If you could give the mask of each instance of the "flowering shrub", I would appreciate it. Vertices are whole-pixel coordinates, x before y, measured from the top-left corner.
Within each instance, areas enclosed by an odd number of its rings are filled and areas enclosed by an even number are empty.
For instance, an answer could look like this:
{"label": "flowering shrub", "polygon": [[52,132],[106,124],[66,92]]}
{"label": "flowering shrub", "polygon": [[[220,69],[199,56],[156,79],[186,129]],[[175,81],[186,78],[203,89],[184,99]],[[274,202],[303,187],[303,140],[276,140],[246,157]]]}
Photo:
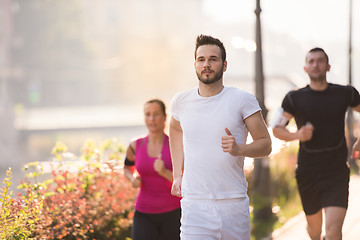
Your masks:
{"label": "flowering shrub", "polygon": [[0,207],[0,239],[12,240],[13,239],[30,239],[29,237],[32,233],[35,228],[36,224],[39,220],[40,209],[42,208],[42,201],[37,199],[31,192],[27,192],[27,195],[23,195],[19,194],[16,198],[12,198],[12,193],[9,189],[11,185],[12,173],[10,167],[7,172],[7,176],[3,182],[5,184],[1,190],[0,199],[1,204]]}
{"label": "flowering shrub", "polygon": [[[273,204],[281,207],[287,203],[287,201],[297,196],[297,188],[295,176],[295,171],[297,164],[297,155],[298,147],[297,142],[286,144],[286,146],[279,152],[271,156],[270,163],[271,185],[271,195]],[[254,172],[252,171],[247,173],[246,177],[249,184],[248,188],[248,192],[253,192],[254,176]],[[250,194],[250,198],[252,197]]]}
{"label": "flowering shrub", "polygon": [[[39,222],[34,229],[32,237],[37,239],[125,239],[130,236],[133,214],[133,201],[136,195],[136,192],[120,171],[122,164],[121,158],[123,151],[123,147],[114,140],[110,140],[103,143],[99,148],[95,143],[90,141],[86,143],[82,149],[82,155],[79,162],[77,161],[78,166],[74,168],[75,158],[70,162],[65,160],[72,154],[66,153],[67,149],[65,145],[57,143],[52,152],[54,155],[54,160],[51,165],[51,178],[42,183],[36,182],[32,184],[28,183],[24,183],[20,186],[36,194],[39,199],[44,198],[42,212],[39,218]],[[44,174],[45,166],[39,163],[31,163],[26,168],[31,167],[33,171],[28,176],[36,177]]]}
{"label": "flowering shrub", "polygon": [[283,206],[287,204],[289,200],[292,200],[295,196],[296,198],[298,193],[297,189],[297,185],[295,176],[295,172],[297,165],[297,161],[298,143],[294,142],[290,143],[278,153],[272,157],[270,165],[271,169],[272,186],[272,190],[274,195],[274,203],[279,206]]}

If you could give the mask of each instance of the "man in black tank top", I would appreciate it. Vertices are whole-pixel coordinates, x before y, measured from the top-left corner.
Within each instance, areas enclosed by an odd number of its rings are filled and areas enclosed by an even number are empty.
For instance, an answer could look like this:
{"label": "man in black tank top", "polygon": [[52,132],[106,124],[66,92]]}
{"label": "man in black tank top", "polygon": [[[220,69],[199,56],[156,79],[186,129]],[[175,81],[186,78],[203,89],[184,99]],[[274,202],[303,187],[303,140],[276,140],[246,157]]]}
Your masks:
{"label": "man in black tank top", "polygon": [[[322,211],[324,208],[326,231],[325,240],[342,240],[342,226],[346,214],[348,203],[349,169],[347,162],[348,151],[345,139],[344,128],[345,115],[348,107],[352,107],[354,111],[360,112],[360,98],[359,93],[354,87],[328,83],[325,75],[330,69],[328,56],[322,48],[314,48],[309,51],[307,55],[304,69],[310,79],[310,84],[303,88],[288,93],[283,100],[281,121],[275,121],[273,128],[274,136],[285,141],[299,140],[300,144],[298,156],[298,166],[296,170],[296,178],[303,207],[306,216],[308,233],[312,240],[320,240],[322,228]],[[298,130],[292,133],[285,127],[291,118],[295,118]],[[353,145],[353,153],[360,150],[360,140]]]}

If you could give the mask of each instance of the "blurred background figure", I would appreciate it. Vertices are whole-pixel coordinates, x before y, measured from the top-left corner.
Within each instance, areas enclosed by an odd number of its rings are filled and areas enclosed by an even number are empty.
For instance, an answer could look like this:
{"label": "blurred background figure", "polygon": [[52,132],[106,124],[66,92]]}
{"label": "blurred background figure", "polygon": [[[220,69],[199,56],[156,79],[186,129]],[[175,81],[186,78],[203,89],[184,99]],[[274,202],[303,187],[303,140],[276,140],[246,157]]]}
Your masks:
{"label": "blurred background figure", "polygon": [[[308,225],[307,229],[311,240],[317,240],[321,239],[323,216],[324,212],[326,240],[342,240],[342,227],[348,206],[349,186],[349,178],[350,172],[347,159],[348,155],[347,143],[345,137],[345,116],[348,106],[360,113],[360,94],[354,87],[328,83],[327,74],[330,70],[329,57],[322,48],[313,48],[306,55],[304,70],[308,74],[310,82],[307,86],[290,92],[286,95],[282,103],[283,117],[288,120],[275,125],[273,132],[275,137],[287,141],[299,140],[298,165],[296,171],[296,178],[299,192]],[[294,117],[298,129],[294,132],[289,131],[285,126]],[[354,151],[360,151],[360,138],[353,146]]]}
{"label": "blurred background figure", "polygon": [[124,173],[127,178],[135,188],[140,187],[139,193],[136,200],[133,230],[133,239],[137,240],[180,239],[180,218],[181,214],[180,205],[180,198],[171,195],[171,188],[173,179],[172,174],[172,164],[171,160],[168,135],[164,132],[166,120],[166,110],[165,105],[160,99],[154,99],[146,102],[144,106],[144,112],[145,124],[148,130],[148,135],[131,142],[127,150],[124,169]]}

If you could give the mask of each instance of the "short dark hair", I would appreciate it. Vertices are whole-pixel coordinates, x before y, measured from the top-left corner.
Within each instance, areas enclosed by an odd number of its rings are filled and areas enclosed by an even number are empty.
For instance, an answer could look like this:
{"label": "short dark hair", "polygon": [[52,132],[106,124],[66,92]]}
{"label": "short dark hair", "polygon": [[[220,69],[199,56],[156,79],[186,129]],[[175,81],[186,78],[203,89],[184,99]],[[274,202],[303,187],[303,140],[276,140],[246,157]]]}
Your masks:
{"label": "short dark hair", "polygon": [[165,104],[162,100],[158,99],[151,99],[147,101],[144,105],[151,103],[155,103],[159,104],[159,105],[161,109],[163,114],[166,116],[166,108]]}
{"label": "short dark hair", "polygon": [[197,36],[196,40],[195,49],[195,54],[194,52],[195,60],[197,55],[197,50],[200,46],[207,45],[216,45],[220,48],[223,62],[225,62],[226,58],[226,51],[223,43],[218,39],[211,36],[200,34],[202,35]]}
{"label": "short dark hair", "polygon": [[322,52],[325,56],[327,63],[329,63],[329,58],[327,54],[324,50],[324,49],[317,47],[310,49],[307,54],[305,60],[306,61],[307,61],[307,57],[309,53],[316,52]]}

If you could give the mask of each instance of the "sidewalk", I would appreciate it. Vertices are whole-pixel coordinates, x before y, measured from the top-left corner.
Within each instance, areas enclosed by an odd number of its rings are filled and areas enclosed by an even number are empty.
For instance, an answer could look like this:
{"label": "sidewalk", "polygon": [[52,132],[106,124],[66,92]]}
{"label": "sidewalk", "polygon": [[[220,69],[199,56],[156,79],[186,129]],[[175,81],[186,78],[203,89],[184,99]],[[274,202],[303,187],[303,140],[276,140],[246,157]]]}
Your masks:
{"label": "sidewalk", "polygon": [[[360,176],[352,176],[350,180],[350,184],[349,189],[350,193],[349,198],[349,205],[343,228],[343,240],[359,240],[360,238]],[[303,211],[302,213],[289,220],[284,226],[276,230],[272,234],[272,236],[263,240],[309,240],[306,230],[306,222],[305,217]],[[325,233],[324,229],[322,233]]]}

